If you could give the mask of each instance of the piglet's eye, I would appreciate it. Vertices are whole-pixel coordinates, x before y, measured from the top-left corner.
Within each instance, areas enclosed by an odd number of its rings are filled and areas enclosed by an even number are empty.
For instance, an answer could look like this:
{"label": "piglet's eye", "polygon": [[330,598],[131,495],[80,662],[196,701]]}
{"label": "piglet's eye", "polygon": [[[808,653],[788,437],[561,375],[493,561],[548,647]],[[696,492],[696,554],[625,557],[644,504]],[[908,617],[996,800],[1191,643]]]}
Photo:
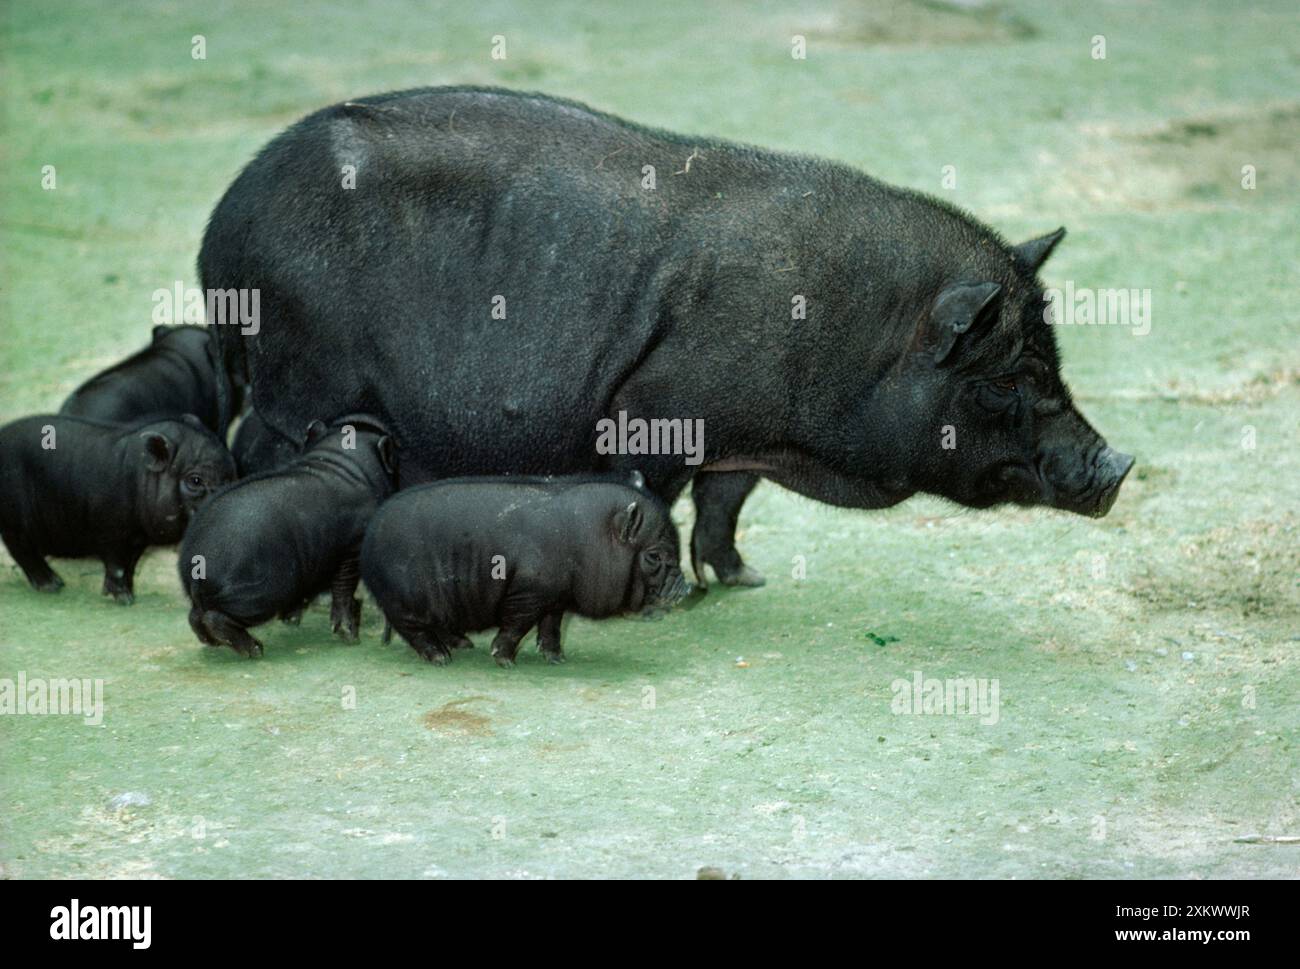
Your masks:
{"label": "piglet's eye", "polygon": [[1007,393],[1018,393],[1018,387],[1016,379],[1012,377],[1004,377],[992,381],[993,386],[1000,391]]}
{"label": "piglet's eye", "polygon": [[203,479],[197,475],[191,475],[187,477],[186,482],[191,488],[198,489],[202,488],[204,485]]}

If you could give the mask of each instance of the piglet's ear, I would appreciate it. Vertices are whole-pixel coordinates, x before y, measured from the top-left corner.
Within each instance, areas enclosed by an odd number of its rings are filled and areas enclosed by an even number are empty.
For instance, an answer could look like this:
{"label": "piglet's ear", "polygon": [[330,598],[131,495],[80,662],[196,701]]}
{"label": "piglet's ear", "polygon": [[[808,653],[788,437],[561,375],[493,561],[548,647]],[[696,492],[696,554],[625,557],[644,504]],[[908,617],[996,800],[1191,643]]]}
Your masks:
{"label": "piglet's ear", "polygon": [[642,491],[646,490],[646,484],[644,476],[639,470],[632,470],[630,473],[630,482],[632,487]]}
{"label": "piglet's ear", "polygon": [[396,477],[398,465],[397,448],[396,443],[391,436],[385,435],[378,440],[376,447],[381,462],[385,470],[390,476]]}
{"label": "piglet's ear", "polygon": [[199,417],[191,413],[186,413],[181,416],[180,420],[184,423],[198,430],[207,430],[206,426]]}
{"label": "piglet's ear", "polygon": [[169,466],[174,450],[172,443],[164,435],[154,432],[143,432],[139,436],[143,442],[146,461],[146,466],[150,472],[159,473],[165,470]]}
{"label": "piglet's ear", "polygon": [[172,327],[168,325],[156,325],[152,331],[152,342],[157,342],[167,336],[171,332]]}
{"label": "piglet's ear", "polygon": [[632,544],[640,533],[643,522],[643,515],[639,502],[633,501],[627,507],[616,514],[614,518],[614,528],[620,542],[627,544]]}
{"label": "piglet's ear", "polygon": [[935,343],[934,360],[936,365],[943,364],[952,353],[960,338],[965,334],[977,335],[980,330],[996,318],[1002,285],[991,281],[983,283],[963,283],[950,286],[939,295],[931,311],[930,324]]}
{"label": "piglet's ear", "polygon": [[317,419],[310,422],[305,431],[303,445],[304,449],[311,447],[327,434],[328,428],[321,420]]}

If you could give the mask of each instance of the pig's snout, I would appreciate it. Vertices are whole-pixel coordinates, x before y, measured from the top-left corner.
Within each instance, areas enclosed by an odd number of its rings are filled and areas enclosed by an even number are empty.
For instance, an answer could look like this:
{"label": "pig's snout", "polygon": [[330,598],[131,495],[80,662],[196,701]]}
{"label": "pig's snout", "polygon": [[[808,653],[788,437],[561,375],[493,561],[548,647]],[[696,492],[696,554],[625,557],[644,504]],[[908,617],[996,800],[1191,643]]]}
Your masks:
{"label": "pig's snout", "polygon": [[653,619],[661,618],[671,609],[689,597],[694,590],[694,584],[686,579],[682,573],[678,572],[673,578],[666,582],[642,611],[643,617]]}
{"label": "pig's snout", "polygon": [[1095,452],[1091,462],[1084,462],[1065,454],[1058,454],[1055,460],[1048,460],[1042,468],[1041,477],[1047,502],[1054,507],[1091,517],[1101,517],[1107,514],[1116,500],[1122,483],[1134,464],[1134,458],[1102,444]]}
{"label": "pig's snout", "polygon": [[1105,446],[1098,455],[1096,461],[1096,478],[1098,485],[1098,496],[1091,514],[1095,517],[1101,517],[1107,514],[1117,498],[1120,487],[1135,463],[1134,457]]}
{"label": "pig's snout", "polygon": [[670,605],[675,605],[690,595],[694,587],[692,582],[688,581],[682,573],[678,572],[675,578],[661,594],[660,600]]}

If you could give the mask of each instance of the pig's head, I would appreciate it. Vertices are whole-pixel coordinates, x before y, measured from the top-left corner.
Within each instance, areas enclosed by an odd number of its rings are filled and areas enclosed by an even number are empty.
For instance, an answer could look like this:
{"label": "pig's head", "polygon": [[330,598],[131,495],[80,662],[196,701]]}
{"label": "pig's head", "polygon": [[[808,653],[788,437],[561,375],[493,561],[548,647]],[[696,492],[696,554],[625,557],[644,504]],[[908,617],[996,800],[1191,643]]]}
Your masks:
{"label": "pig's head", "polygon": [[396,440],[382,422],[370,415],[354,414],[337,419],[328,425],[319,420],[313,420],[306,429],[302,450],[311,454],[314,458],[326,461],[346,473],[361,473],[380,500],[390,494],[397,487],[398,465],[398,449]]}
{"label": "pig's head", "polygon": [[202,502],[215,491],[236,479],[235,462],[225,444],[194,415],[186,414],[182,418],[149,422],[137,428],[128,445],[133,452],[128,461],[139,461],[138,506],[145,531],[156,543],[167,544],[179,541],[189,520]]}
{"label": "pig's head", "polygon": [[902,321],[912,335],[910,347],[873,389],[866,421],[874,455],[886,455],[883,478],[900,495],[923,490],[978,509],[1004,503],[1042,505],[1096,517],[1107,514],[1134,459],[1112,449],[1079,412],[1061,378],[1053,328],[1046,320],[1044,291],[1036,272],[1065,233],[1063,229],[1014,247],[989,244],[980,247],[954,278],[943,278],[922,302],[921,319]]}
{"label": "pig's head", "polygon": [[629,488],[630,501],[613,514],[611,525],[613,539],[631,558],[631,572],[627,582],[624,609],[633,612],[655,607],[670,607],[685,597],[692,589],[681,571],[679,540],[676,527],[661,502],[651,496],[639,493]]}

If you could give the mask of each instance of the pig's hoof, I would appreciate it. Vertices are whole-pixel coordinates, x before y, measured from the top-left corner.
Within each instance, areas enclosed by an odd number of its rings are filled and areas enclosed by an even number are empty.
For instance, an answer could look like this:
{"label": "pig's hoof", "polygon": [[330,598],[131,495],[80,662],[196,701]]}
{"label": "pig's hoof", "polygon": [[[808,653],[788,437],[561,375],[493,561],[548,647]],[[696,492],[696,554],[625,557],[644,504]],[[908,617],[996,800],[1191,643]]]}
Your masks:
{"label": "pig's hoof", "polygon": [[424,659],[430,663],[437,666],[444,666],[451,662],[451,656],[449,652],[435,647],[429,647],[427,648],[417,648],[417,653]]}
{"label": "pig's hoof", "polygon": [[303,609],[299,609],[292,612],[286,613],[280,617],[282,622],[287,625],[296,626],[300,624],[303,613]]}
{"label": "pig's hoof", "polygon": [[457,636],[452,645],[452,649],[474,649],[474,644],[470,639],[464,636]]}
{"label": "pig's hoof", "polygon": [[50,594],[57,593],[64,588],[64,581],[57,575],[52,575],[49,579],[32,582],[32,586],[36,591]]}
{"label": "pig's hoof", "polygon": [[741,565],[738,569],[732,570],[728,569],[718,572],[718,578],[723,585],[737,587],[761,587],[765,585],[766,580],[762,573],[747,565]]}
{"label": "pig's hoof", "polygon": [[331,612],[332,628],[335,635],[339,635],[345,640],[355,642],[359,636],[361,602],[354,598],[348,602],[334,607]]}
{"label": "pig's hoof", "polygon": [[494,651],[492,655],[497,665],[504,669],[512,668],[516,665],[513,657],[500,653]]}
{"label": "pig's hoof", "polygon": [[562,652],[558,652],[543,651],[543,655],[549,664],[554,665],[563,664],[566,660],[566,658]]}
{"label": "pig's hoof", "polygon": [[129,590],[119,589],[114,590],[106,589],[104,595],[111,595],[116,604],[122,606],[131,606],[134,602],[134,596],[133,592]]}

